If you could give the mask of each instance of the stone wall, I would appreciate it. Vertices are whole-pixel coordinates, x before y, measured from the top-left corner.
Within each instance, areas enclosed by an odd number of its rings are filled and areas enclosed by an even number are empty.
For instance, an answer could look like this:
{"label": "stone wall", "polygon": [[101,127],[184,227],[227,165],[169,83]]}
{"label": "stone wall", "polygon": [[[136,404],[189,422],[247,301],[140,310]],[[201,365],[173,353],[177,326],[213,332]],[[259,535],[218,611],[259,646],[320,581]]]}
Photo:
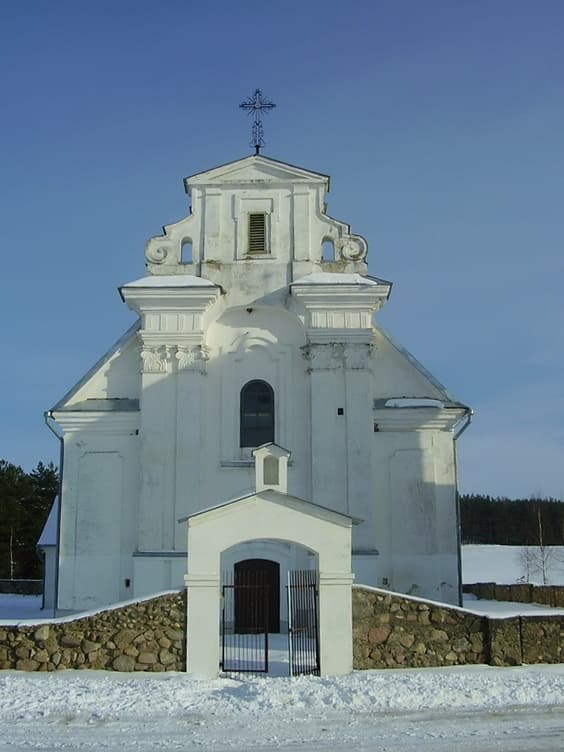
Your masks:
{"label": "stone wall", "polygon": [[15,669],[31,671],[52,671],[64,669],[104,669],[120,671],[184,671],[186,664],[185,654],[186,604],[185,592],[164,595],[73,619],[62,619],[30,626],[21,625],[5,626],[0,623],[0,669]]}
{"label": "stone wall", "polygon": [[[356,585],[352,592],[354,669],[440,666],[487,663],[497,666],[542,663],[557,663],[564,661],[564,616],[533,616],[492,619],[463,610],[424,600]],[[186,667],[186,592],[168,594],[84,616],[56,620],[33,625],[0,625],[0,669],[15,669],[31,671],[52,671],[64,669],[102,669],[120,671],[184,671]]]}
{"label": "stone wall", "polygon": [[448,607],[373,589],[365,589],[358,585],[352,590],[353,616],[353,654],[354,668],[359,669],[398,667],[417,667],[483,663],[487,662],[486,641],[486,618]]}
{"label": "stone wall", "polygon": [[504,601],[510,601],[526,603],[537,603],[554,607],[564,607],[564,586],[543,585],[539,586],[528,583],[504,584],[498,584],[494,582],[467,584],[463,587],[464,592],[473,594],[482,599]]}
{"label": "stone wall", "polygon": [[521,616],[509,618],[489,618],[473,614],[468,611],[385,591],[354,586],[353,591],[353,645],[354,665],[356,669],[436,666],[484,663],[500,666],[541,663],[558,663],[564,660],[564,616]]}

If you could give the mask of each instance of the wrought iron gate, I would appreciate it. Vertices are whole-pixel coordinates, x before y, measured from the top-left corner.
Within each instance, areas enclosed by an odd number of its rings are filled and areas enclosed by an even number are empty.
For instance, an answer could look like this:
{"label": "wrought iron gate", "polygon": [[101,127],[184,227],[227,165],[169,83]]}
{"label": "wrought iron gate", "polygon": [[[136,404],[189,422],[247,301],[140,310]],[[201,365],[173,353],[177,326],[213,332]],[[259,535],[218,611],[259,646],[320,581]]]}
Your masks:
{"label": "wrought iron gate", "polygon": [[297,570],[288,572],[287,596],[288,602],[288,642],[290,675],[308,674],[319,675],[320,671],[318,616],[318,593],[316,572],[312,570]]}
{"label": "wrought iron gate", "polygon": [[221,667],[224,672],[249,673],[268,673],[268,641],[271,588],[266,572],[258,570],[243,570],[234,576],[224,573],[222,591],[223,603],[221,633]]}

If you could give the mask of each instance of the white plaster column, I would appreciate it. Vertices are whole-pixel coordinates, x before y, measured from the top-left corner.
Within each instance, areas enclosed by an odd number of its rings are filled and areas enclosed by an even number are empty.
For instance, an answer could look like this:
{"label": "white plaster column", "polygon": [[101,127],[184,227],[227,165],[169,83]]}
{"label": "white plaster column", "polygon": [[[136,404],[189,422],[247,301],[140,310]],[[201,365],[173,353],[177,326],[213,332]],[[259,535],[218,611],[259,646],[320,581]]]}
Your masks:
{"label": "white plaster column", "polygon": [[205,574],[198,571],[185,575],[185,582],[187,589],[187,672],[202,677],[213,678],[219,674],[219,638],[220,580],[217,573]]}
{"label": "white plaster column", "polygon": [[353,668],[352,629],[352,605],[351,588],[354,577],[351,573],[335,572],[335,573],[319,571],[319,635],[320,657],[320,672],[322,676],[333,676],[349,674]]}
{"label": "white plaster column", "polygon": [[[346,426],[344,413],[345,403],[343,384],[342,359],[342,346],[334,343],[313,343],[307,346],[305,353],[309,361],[311,418],[311,433],[312,481],[311,498],[315,503],[346,513]],[[338,414],[341,408],[344,415]]]}
{"label": "white plaster column", "polygon": [[[175,521],[206,506],[206,499],[202,498],[201,491],[205,486],[202,476],[202,454],[205,443],[205,417],[202,413],[202,406],[206,373],[207,351],[200,345],[186,345],[178,345],[175,352],[176,370],[175,378],[176,384],[176,478]],[[185,531],[182,525],[175,524],[175,549],[183,550],[185,543]]]}

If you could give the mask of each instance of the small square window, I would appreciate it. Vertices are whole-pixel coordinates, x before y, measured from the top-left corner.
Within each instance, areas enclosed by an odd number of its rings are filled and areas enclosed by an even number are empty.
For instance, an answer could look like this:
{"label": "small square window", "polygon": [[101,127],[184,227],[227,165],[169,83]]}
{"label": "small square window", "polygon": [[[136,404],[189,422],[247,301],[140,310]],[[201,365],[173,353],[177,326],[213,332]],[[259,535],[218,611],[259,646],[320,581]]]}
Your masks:
{"label": "small square window", "polygon": [[268,253],[266,246],[266,214],[262,213],[249,213],[248,240],[248,253],[251,255],[258,255]]}

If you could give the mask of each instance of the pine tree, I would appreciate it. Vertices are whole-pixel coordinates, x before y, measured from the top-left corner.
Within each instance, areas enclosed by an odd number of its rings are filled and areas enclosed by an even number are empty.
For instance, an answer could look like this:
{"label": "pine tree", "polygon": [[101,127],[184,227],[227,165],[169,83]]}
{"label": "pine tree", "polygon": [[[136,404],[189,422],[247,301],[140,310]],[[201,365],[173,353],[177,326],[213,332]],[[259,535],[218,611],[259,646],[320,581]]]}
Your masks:
{"label": "pine tree", "polygon": [[28,475],[22,468],[0,459],[0,578],[15,579],[32,579],[41,577],[41,566],[36,550],[36,544],[58,490],[58,476],[56,468],[50,463],[47,467],[40,462]]}

